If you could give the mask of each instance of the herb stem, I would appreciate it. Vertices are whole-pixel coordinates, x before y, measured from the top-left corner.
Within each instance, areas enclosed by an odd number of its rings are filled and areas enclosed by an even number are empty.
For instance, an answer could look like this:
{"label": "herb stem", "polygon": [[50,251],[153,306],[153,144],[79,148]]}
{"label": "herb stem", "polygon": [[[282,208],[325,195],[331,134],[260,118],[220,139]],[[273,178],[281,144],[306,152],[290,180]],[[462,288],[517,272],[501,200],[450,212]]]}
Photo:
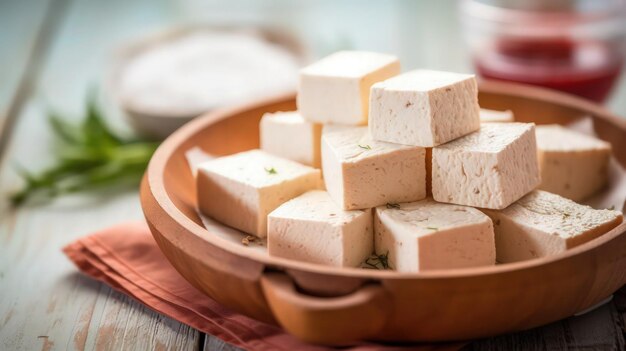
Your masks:
{"label": "herb stem", "polygon": [[49,200],[59,195],[109,186],[117,184],[137,184],[141,178],[146,167],[152,155],[158,146],[156,142],[124,138],[114,133],[104,122],[104,117],[97,105],[93,95],[87,101],[85,117],[82,122],[76,124],[68,122],[56,114],[50,114],[49,122],[55,135],[59,142],[56,149],[57,157],[55,165],[36,174],[31,173],[18,167],[18,171],[26,183],[22,189],[11,196],[11,200],[14,205],[20,205],[32,198],[36,197]]}

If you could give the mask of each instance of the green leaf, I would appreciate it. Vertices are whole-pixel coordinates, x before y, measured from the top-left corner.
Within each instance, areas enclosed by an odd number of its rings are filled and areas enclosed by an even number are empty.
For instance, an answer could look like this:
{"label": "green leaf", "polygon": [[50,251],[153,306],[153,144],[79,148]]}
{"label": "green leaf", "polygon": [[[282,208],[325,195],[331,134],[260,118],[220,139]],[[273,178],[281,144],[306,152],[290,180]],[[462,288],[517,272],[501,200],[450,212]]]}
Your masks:
{"label": "green leaf", "polygon": [[104,121],[102,114],[97,104],[97,99],[95,93],[92,93],[87,102],[87,116],[83,124],[83,129],[86,142],[89,146],[96,147],[118,145],[122,143],[122,139],[120,138],[111,131]]}
{"label": "green leaf", "polygon": [[80,130],[75,126],[63,120],[59,115],[54,113],[49,113],[49,122],[56,136],[63,141],[69,144],[80,144],[84,142],[81,138]]}
{"label": "green leaf", "polygon": [[94,94],[87,101],[86,114],[81,123],[75,124],[68,122],[57,114],[50,113],[49,118],[50,124],[57,138],[64,143],[56,149],[57,154],[56,162],[53,166],[35,174],[16,165],[17,171],[25,181],[25,186],[18,192],[11,196],[11,200],[14,205],[20,205],[32,198],[39,198],[48,200],[61,195],[75,192],[92,190],[119,185],[131,185],[136,186],[140,181],[152,155],[159,143],[137,139],[126,140],[116,134],[106,125],[104,117],[97,105]]}

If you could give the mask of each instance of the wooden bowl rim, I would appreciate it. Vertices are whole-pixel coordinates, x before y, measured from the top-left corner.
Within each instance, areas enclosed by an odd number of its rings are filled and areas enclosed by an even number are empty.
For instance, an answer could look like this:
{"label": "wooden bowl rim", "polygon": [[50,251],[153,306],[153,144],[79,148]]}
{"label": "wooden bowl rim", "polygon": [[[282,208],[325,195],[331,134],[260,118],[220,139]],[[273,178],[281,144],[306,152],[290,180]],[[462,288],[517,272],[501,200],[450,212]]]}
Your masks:
{"label": "wooden bowl rim", "polygon": [[[216,235],[211,235],[208,230],[185,215],[168,196],[164,180],[165,166],[176,150],[193,135],[219,121],[241,113],[268,105],[288,101],[295,98],[295,93],[287,93],[228,108],[212,111],[186,124],[165,140],[155,152],[146,171],[146,179],[156,202],[171,218],[190,233],[232,254],[275,267],[305,271],[313,273],[369,279],[442,279],[472,277],[484,275],[501,274],[530,269],[565,260],[605,245],[626,231],[626,221],[600,237],[556,255],[519,262],[492,266],[415,272],[400,272],[388,270],[374,270],[346,267],[333,267],[264,255],[254,250],[241,250],[241,245],[227,240]],[[543,102],[557,104],[591,114],[617,126],[626,133],[626,121],[618,117],[599,105],[564,93],[536,87],[513,83],[486,81],[479,81],[480,91],[539,100]]]}

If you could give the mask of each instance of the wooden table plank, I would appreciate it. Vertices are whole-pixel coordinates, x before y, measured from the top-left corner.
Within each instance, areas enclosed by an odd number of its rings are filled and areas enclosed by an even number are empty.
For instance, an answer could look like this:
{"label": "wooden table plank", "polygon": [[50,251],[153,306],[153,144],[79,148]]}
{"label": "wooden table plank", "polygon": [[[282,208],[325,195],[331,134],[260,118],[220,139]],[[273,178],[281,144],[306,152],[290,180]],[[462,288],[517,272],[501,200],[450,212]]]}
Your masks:
{"label": "wooden table plank", "polygon": [[34,47],[36,37],[47,12],[50,0],[40,0],[36,1],[0,1],[0,57],[3,63],[0,67],[0,76],[2,80],[0,87],[0,106],[1,116],[4,116],[8,108],[10,102],[17,89],[19,82],[25,70],[27,62],[31,54]]}
{"label": "wooden table plank", "polygon": [[7,137],[9,128],[19,112],[22,100],[31,88],[50,38],[41,34],[48,32],[58,20],[55,12],[48,11],[52,6],[53,0],[37,0],[33,1],[0,1],[0,57],[3,63],[0,67],[0,78],[2,82],[0,86],[0,156]]}
{"label": "wooden table plank", "polygon": [[0,187],[3,193],[0,224],[0,350],[63,349],[197,349],[200,345],[200,334],[191,328],[148,310],[141,305],[101,284],[80,275],[60,250],[64,245],[81,236],[121,221],[142,218],[137,191],[122,194],[78,195],[66,198],[44,207],[26,207],[11,211],[6,201],[6,191],[18,188],[20,182],[11,164],[16,161],[31,169],[41,168],[51,160],[51,134],[46,122],[46,108],[50,106],[77,114],[82,111],[88,87],[102,79],[103,67],[107,67],[113,49],[123,40],[171,21],[168,2],[146,0],[129,2],[121,0],[107,1],[92,0],[73,3],[54,42],[40,77],[36,81],[36,90],[27,100],[17,122],[16,129],[0,172]]}
{"label": "wooden table plank", "polygon": [[238,351],[243,350],[225,342],[218,338],[214,336],[209,335],[205,335],[205,338],[203,346],[203,351]]}
{"label": "wooden table plank", "polygon": [[517,350],[524,351],[565,350],[613,350],[618,351],[626,348],[622,326],[622,316],[617,308],[616,303],[612,301],[596,309],[581,316],[573,317],[542,327],[519,333],[511,334],[474,342],[463,350],[468,351]]}
{"label": "wooden table plank", "polygon": [[197,349],[199,342],[199,333],[195,330],[162,315],[155,313],[142,306],[138,306],[130,297],[111,291],[107,286],[101,286],[100,293],[106,295],[106,299],[99,299],[91,319],[92,323],[91,328],[98,332],[88,334],[83,348],[88,350],[97,349],[121,350],[125,348],[141,350]]}

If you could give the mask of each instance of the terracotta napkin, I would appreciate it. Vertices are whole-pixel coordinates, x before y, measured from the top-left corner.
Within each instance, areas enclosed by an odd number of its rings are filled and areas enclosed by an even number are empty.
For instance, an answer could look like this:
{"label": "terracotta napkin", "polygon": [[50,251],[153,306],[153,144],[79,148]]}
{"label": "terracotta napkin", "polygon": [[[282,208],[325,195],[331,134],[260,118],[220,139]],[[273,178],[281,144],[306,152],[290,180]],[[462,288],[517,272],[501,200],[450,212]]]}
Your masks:
{"label": "terracotta napkin", "polygon": [[[146,224],[142,222],[132,222],[109,228],[78,240],[66,246],[64,252],[84,274],[109,285],[114,289],[131,296],[148,307],[156,311],[238,347],[250,350],[329,350],[330,348],[316,346],[301,342],[278,327],[259,322],[229,310],[197,290],[181,277],[162,254],[152,237]],[[465,344],[405,345],[387,345],[372,343],[363,343],[341,350],[458,350]]]}

